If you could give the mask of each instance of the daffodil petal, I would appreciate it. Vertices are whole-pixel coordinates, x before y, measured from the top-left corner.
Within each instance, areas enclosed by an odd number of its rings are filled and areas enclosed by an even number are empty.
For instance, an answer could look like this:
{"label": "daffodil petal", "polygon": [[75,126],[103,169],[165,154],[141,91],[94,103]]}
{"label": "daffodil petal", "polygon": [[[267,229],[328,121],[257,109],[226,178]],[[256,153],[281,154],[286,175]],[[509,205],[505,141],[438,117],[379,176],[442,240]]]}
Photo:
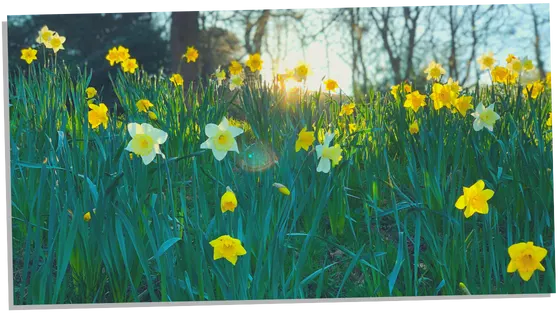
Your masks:
{"label": "daffodil petal", "polygon": [[128,131],[130,135],[130,136],[134,138],[137,134],[143,134],[144,132],[144,131],[141,125],[136,123],[129,123],[127,126]]}
{"label": "daffodil petal", "polygon": [[515,258],[519,256],[527,247],[526,243],[520,243],[512,245],[508,248],[508,253],[510,257],[511,258]]}
{"label": "daffodil petal", "polygon": [[216,160],[220,161],[224,159],[227,154],[228,151],[222,151],[215,149],[217,148],[212,148],[212,150],[213,154],[216,159]]}
{"label": "daffodil petal", "polygon": [[228,129],[233,137],[236,137],[244,132],[243,129],[234,126],[230,126],[226,129]]}
{"label": "daffodil petal", "polygon": [[317,172],[321,172],[328,173],[330,170],[330,165],[331,167],[330,160],[326,158],[321,158],[321,160],[320,160],[317,168]]}
{"label": "daffodil petal", "polygon": [[534,272],[535,271],[522,271],[518,270],[519,272],[520,277],[525,281],[529,281],[532,276]]}
{"label": "daffodil petal", "polygon": [[507,271],[508,273],[512,273],[518,270],[517,266],[513,260],[508,264]]}
{"label": "daffodil petal", "polygon": [[205,126],[205,132],[206,136],[210,138],[215,136],[218,133],[219,129],[218,125],[210,123]]}
{"label": "daffodil petal", "polygon": [[146,165],[150,164],[154,159],[156,155],[156,154],[155,150],[153,150],[147,155],[145,155],[141,156],[143,163]]}
{"label": "daffodil petal", "polygon": [[545,258],[547,254],[547,250],[546,249],[541,247],[535,246],[534,248],[533,246],[534,254],[535,255],[533,255],[536,260],[540,262],[541,261]]}
{"label": "daffodil petal", "polygon": [[464,209],[466,206],[465,197],[466,196],[462,195],[457,200],[455,204],[455,207],[459,209]]}
{"label": "daffodil petal", "polygon": [[152,126],[152,128],[146,131],[146,134],[153,138],[155,142],[159,144],[163,144],[167,139],[168,138],[168,134],[164,131],[160,129],[154,128]]}
{"label": "daffodil petal", "polygon": [[239,151],[237,143],[234,139],[231,147],[229,150],[229,151],[233,151],[234,152],[239,153]]}

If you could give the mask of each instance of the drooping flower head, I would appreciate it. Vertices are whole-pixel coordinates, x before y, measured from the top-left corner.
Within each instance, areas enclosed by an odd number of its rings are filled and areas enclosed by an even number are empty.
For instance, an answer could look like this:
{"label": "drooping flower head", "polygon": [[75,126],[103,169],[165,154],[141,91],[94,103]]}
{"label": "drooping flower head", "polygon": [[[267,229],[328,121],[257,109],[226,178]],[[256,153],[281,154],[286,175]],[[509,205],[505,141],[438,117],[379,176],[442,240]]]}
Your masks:
{"label": "drooping flower head", "polygon": [[496,61],[494,57],[493,52],[488,52],[479,57],[477,61],[480,64],[481,70],[492,69]]}
{"label": "drooping flower head", "polygon": [[226,188],[226,192],[222,195],[221,200],[221,210],[223,214],[227,211],[235,212],[234,211],[236,207],[237,207],[238,203],[235,193],[233,192],[229,186],[227,187]]}
{"label": "drooping flower head", "polygon": [[252,55],[249,55],[249,59],[247,60],[246,65],[250,68],[251,72],[254,72],[262,70],[263,61],[259,53],[256,53]]}
{"label": "drooping flower head", "polygon": [[339,114],[339,116],[343,116],[344,115],[348,116],[353,114],[354,113],[355,105],[354,103],[350,103],[342,105],[341,110]]}
{"label": "drooping flower head", "polygon": [[197,48],[196,50],[193,46],[189,46],[191,47],[188,47],[186,52],[184,56],[185,56],[187,63],[193,62],[197,62],[196,61],[199,55]]}
{"label": "drooping flower head", "polygon": [[317,145],[315,148],[319,161],[317,168],[317,172],[329,173],[331,168],[331,163],[333,167],[337,165],[342,159],[342,150],[339,144],[337,144],[330,148],[330,143],[334,138],[335,134],[328,132],[325,136],[323,145]]}
{"label": "drooping flower head", "polygon": [[88,121],[94,129],[99,127],[102,123],[105,129],[106,128],[107,128],[109,118],[108,115],[108,109],[106,105],[102,103],[98,105],[91,103],[88,104],[90,110],[88,113]]}
{"label": "drooping flower head", "polygon": [[472,96],[467,96],[465,95],[460,97],[455,100],[454,105],[458,112],[464,117],[466,117],[466,113],[469,109],[473,109],[474,107],[471,102],[472,102]]}
{"label": "drooping flower head", "polygon": [[243,71],[243,65],[237,61],[236,60],[232,60],[230,65],[229,68],[230,75],[240,75]]}
{"label": "drooping flower head", "polygon": [[157,117],[156,113],[152,112],[154,111],[149,111],[148,114],[149,119],[153,121],[157,121],[158,118]]}
{"label": "drooping flower head", "polygon": [[93,87],[90,87],[86,88],[86,90],[87,98],[90,99],[96,96],[97,94],[97,90]]}
{"label": "drooping flower head", "polygon": [[483,129],[483,128],[487,128],[489,131],[493,131],[493,127],[495,123],[500,117],[494,110],[494,104],[489,105],[488,107],[484,107],[480,102],[477,107],[475,112],[471,114],[475,119],[474,124],[473,122],[473,127],[475,131],[479,131]]}
{"label": "drooping flower head", "polygon": [[170,77],[170,81],[176,86],[182,86],[184,83],[184,81],[181,75],[179,74],[174,74]]}
{"label": "drooping flower head", "polygon": [[446,73],[441,64],[437,63],[434,61],[432,61],[425,70],[424,73],[428,74],[427,75],[427,80],[439,80],[440,77]]}
{"label": "drooping flower head", "polygon": [[243,247],[240,240],[232,237],[228,235],[223,235],[212,241],[210,243],[214,250],[213,259],[216,260],[223,258],[227,260],[233,265],[235,265],[237,261],[239,256],[245,255],[247,252]]}
{"label": "drooping flower head", "polygon": [[512,245],[507,249],[511,260],[507,268],[507,272],[510,273],[518,272],[520,277],[525,281],[529,281],[536,270],[545,271],[545,269],[541,262],[547,256],[547,249],[534,245],[532,241],[526,243],[522,242]]}
{"label": "drooping flower head", "polygon": [[138,67],[137,60],[133,58],[129,58],[122,62],[121,65],[122,69],[124,72],[135,73],[135,72]]}
{"label": "drooping flower head", "polygon": [[298,135],[298,139],[296,140],[295,147],[295,152],[297,152],[301,149],[303,149],[308,152],[309,147],[312,145],[315,140],[314,132],[312,131],[307,131],[306,128],[303,128]]}
{"label": "drooping flower head", "polygon": [[414,112],[418,112],[419,108],[425,106],[426,106],[426,95],[423,95],[418,92],[420,91],[415,91],[406,95],[406,100],[403,105],[406,108],[412,108]]}
{"label": "drooping flower head", "polygon": [[20,59],[24,60],[29,64],[30,64],[35,60],[37,60],[37,50],[34,49],[30,47],[29,48],[21,50],[21,55]]}
{"label": "drooping flower head", "polygon": [[326,90],[330,92],[334,92],[339,86],[338,87],[338,82],[332,79],[328,79],[324,81],[325,87]]}
{"label": "drooping flower head", "polygon": [[60,36],[58,33],[54,33],[50,38],[50,40],[44,43],[46,48],[52,49],[55,54],[60,50],[64,50],[63,44],[64,44],[66,39],[64,36]]}
{"label": "drooping flower head", "polygon": [[485,184],[483,180],[478,180],[475,184],[470,187],[463,187],[463,195],[459,197],[454,206],[460,210],[464,210],[464,214],[465,218],[471,217],[474,213],[487,214],[489,210],[488,200],[492,198],[495,192],[489,189],[485,189]]}
{"label": "drooping flower head", "polygon": [[38,37],[36,38],[36,42],[39,44],[45,44],[50,41],[50,40],[54,33],[54,31],[50,30],[46,25],[42,27],[38,33]]}
{"label": "drooping flower head", "polygon": [[136,106],[138,110],[138,112],[143,112],[147,113],[150,108],[154,106],[149,100],[145,99],[140,99],[142,100],[137,101]]}
{"label": "drooping flower head", "polygon": [[279,192],[287,196],[289,196],[291,193],[289,189],[284,185],[280,183],[275,183],[274,182],[273,187],[277,188]]}
{"label": "drooping flower head", "polygon": [[415,120],[409,127],[409,132],[412,134],[417,134],[419,131],[419,126],[417,122]]}

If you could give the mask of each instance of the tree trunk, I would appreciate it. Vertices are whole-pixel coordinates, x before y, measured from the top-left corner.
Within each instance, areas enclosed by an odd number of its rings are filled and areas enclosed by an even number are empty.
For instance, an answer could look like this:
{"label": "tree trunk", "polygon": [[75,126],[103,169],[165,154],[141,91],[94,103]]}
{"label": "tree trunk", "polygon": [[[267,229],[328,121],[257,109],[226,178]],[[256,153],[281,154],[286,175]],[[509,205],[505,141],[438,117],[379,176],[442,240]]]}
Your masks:
{"label": "tree trunk", "polygon": [[534,5],[530,5],[532,17],[533,17],[534,35],[535,39],[535,43],[534,43],[537,65],[540,75],[541,79],[545,77],[544,63],[542,59],[542,54],[540,46],[539,25],[538,21],[538,17],[534,9]]}
{"label": "tree trunk", "polygon": [[195,81],[198,78],[200,61],[192,63],[187,63],[184,54],[186,53],[187,47],[192,46],[199,49],[201,48],[196,46],[199,42],[199,11],[193,11],[189,12],[173,12],[171,18],[172,18],[171,25],[170,42],[172,59],[171,64],[171,70],[175,73],[180,73],[185,81],[185,86],[189,82]]}

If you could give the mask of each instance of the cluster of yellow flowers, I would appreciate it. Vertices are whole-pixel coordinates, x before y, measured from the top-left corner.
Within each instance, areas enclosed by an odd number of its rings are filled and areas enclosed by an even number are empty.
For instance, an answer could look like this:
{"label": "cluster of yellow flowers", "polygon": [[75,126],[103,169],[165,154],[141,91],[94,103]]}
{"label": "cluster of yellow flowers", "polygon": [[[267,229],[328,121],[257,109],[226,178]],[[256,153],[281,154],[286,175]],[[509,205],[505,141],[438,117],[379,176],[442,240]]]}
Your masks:
{"label": "cluster of yellow flowers", "polygon": [[109,50],[106,56],[106,61],[107,59],[112,67],[116,64],[121,64],[122,70],[125,72],[134,73],[138,67],[137,59],[131,57],[129,53],[129,49],[122,46],[117,46],[119,47],[114,47]]}
{"label": "cluster of yellow flowers", "polygon": [[[44,45],[48,49],[52,49],[56,56],[59,50],[63,50],[64,48],[63,44],[64,44],[66,39],[64,36],[60,36],[56,31],[49,30],[48,26],[43,26],[38,33],[38,37],[36,39],[36,43]],[[37,50],[32,48],[33,47],[29,47],[21,50],[21,59],[27,62],[27,64],[31,64],[35,60],[37,60]]]}

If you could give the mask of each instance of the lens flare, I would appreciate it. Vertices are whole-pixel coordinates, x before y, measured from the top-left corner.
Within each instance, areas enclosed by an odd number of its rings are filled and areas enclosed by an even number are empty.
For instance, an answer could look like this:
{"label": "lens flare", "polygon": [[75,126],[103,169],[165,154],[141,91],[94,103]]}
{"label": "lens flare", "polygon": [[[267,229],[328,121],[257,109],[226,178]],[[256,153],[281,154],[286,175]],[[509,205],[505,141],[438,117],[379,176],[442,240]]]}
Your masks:
{"label": "lens flare", "polygon": [[240,154],[240,158],[238,163],[240,168],[246,171],[251,172],[257,172],[265,170],[273,166],[277,161],[277,156],[272,149],[270,145],[258,142],[251,145],[245,150]]}

